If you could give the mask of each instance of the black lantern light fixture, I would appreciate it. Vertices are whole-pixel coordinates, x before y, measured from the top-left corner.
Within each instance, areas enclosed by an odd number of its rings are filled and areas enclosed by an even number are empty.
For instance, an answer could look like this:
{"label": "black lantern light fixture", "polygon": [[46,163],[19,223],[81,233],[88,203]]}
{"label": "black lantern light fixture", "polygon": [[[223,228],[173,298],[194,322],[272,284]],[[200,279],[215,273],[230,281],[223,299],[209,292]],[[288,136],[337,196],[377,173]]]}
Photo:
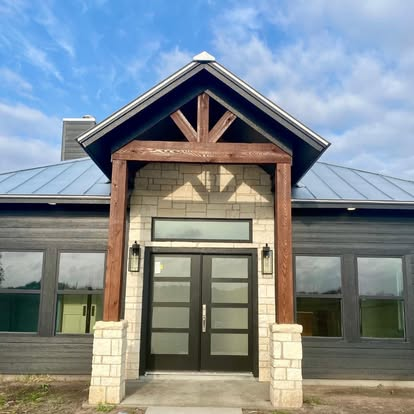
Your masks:
{"label": "black lantern light fixture", "polygon": [[138,272],[140,268],[140,245],[139,245],[136,240],[133,245],[129,248],[129,254],[128,271],[133,272]]}
{"label": "black lantern light fixture", "polygon": [[273,274],[273,252],[270,248],[266,242],[266,244],[262,250],[262,274],[269,275]]}

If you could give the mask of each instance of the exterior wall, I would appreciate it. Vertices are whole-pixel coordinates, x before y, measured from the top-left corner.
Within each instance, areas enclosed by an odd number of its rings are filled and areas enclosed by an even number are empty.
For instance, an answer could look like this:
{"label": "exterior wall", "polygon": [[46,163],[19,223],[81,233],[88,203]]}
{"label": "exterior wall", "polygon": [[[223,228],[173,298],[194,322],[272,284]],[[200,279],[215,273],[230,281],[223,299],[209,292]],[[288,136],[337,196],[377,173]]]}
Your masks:
{"label": "exterior wall", "polygon": [[[260,249],[267,243],[274,250],[274,206],[270,176],[258,166],[232,166],[152,163],[138,171],[130,203],[130,216],[129,245],[136,239],[142,246],[174,247],[255,248]],[[151,217],[244,218],[253,218],[253,243],[229,243],[151,242]],[[127,378],[138,378],[141,325],[143,278],[144,262],[139,273],[128,273],[126,285],[125,304],[125,318],[128,322]],[[265,279],[261,274],[261,261],[259,260],[258,277],[259,379],[267,382],[270,378],[269,359],[269,337],[268,328],[270,324],[275,322],[274,276]]]}
{"label": "exterior wall", "polygon": [[[406,283],[405,301],[406,307],[406,340],[361,340],[357,331],[359,315],[357,311],[342,318],[347,332],[354,332],[355,337],[342,339],[330,338],[303,338],[303,375],[305,379],[313,378],[318,379],[363,379],[414,380],[414,328],[413,324],[414,306],[413,290],[414,276],[414,213],[399,211],[369,211],[357,210],[353,212],[342,210],[324,210],[293,209],[293,246],[294,254],[328,254],[341,255],[343,259],[343,272],[346,278],[343,289],[349,289],[351,284],[356,280],[354,259],[355,255],[387,256],[402,256]],[[351,294],[351,299],[357,303],[357,298]]]}
{"label": "exterior wall", "polygon": [[45,255],[42,288],[44,293],[39,316],[39,334],[24,333],[18,334],[0,332],[0,374],[67,374],[88,375],[91,371],[93,335],[61,335],[53,336],[53,316],[54,308],[58,250],[71,249],[78,251],[93,249],[106,250],[108,227],[108,206],[99,207],[41,206],[20,204],[0,206],[0,250],[43,250]]}

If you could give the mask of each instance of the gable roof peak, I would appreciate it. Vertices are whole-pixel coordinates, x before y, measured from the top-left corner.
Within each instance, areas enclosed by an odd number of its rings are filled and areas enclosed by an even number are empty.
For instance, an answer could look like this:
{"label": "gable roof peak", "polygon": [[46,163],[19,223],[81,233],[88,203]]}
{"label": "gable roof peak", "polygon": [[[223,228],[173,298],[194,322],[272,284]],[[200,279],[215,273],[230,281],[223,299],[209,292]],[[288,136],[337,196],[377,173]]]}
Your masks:
{"label": "gable roof peak", "polygon": [[193,61],[198,62],[202,62],[204,63],[209,62],[213,62],[216,60],[214,56],[205,51],[202,52],[198,54],[193,57]]}

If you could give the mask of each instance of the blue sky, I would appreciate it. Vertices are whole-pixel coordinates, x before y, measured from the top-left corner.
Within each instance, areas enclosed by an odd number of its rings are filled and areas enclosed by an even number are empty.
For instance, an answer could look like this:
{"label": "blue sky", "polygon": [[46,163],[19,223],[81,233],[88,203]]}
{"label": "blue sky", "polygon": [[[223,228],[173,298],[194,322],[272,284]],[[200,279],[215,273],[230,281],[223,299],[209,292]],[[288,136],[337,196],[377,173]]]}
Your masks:
{"label": "blue sky", "polygon": [[194,55],[204,50],[214,55],[218,61],[332,143],[322,160],[414,180],[414,26],[412,22],[414,3],[407,0],[253,0],[244,2],[229,0],[154,0],[148,1],[116,0],[0,0],[0,172],[59,161],[62,118],[90,114],[100,121],[190,61]]}

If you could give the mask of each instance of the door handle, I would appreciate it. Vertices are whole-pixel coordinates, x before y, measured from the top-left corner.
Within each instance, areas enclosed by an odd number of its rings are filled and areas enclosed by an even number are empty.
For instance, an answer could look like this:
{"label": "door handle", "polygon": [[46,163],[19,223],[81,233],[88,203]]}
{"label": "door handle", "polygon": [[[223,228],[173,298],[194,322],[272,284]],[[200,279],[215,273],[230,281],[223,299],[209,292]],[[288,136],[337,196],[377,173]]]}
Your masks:
{"label": "door handle", "polygon": [[87,309],[86,305],[83,305],[83,316],[86,316],[86,307]]}
{"label": "door handle", "polygon": [[203,304],[202,307],[202,332],[204,333],[206,332],[207,322],[207,315],[206,304]]}
{"label": "door handle", "polygon": [[91,310],[91,316],[94,317],[95,315],[95,305],[92,305]]}

